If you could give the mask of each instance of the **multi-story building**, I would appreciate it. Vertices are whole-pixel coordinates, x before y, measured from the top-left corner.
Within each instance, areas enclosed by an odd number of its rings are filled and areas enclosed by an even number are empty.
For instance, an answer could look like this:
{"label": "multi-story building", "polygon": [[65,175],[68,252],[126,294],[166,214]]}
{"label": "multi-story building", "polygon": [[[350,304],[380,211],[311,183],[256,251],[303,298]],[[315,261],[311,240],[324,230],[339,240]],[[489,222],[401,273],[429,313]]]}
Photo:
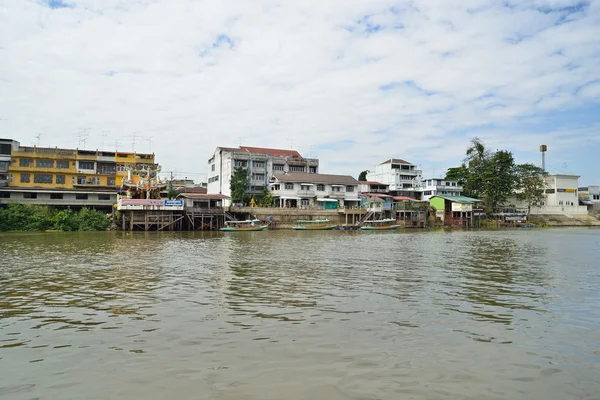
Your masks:
{"label": "multi-story building", "polygon": [[432,178],[430,179],[423,179],[421,183],[421,187],[418,193],[418,199],[424,201],[429,201],[431,197],[439,195],[450,196],[462,196],[463,187],[456,181],[439,178]]}
{"label": "multi-story building", "polygon": [[591,186],[581,187],[578,188],[579,196],[579,201],[584,205],[594,206],[596,209],[600,204],[600,186],[596,185],[589,185]]}
{"label": "multi-story building", "polygon": [[384,184],[379,182],[373,181],[359,181],[359,193],[367,193],[388,194],[389,192],[389,184]]}
{"label": "multi-story building", "polygon": [[[131,165],[141,166],[154,163],[154,155],[119,152],[110,152],[85,150],[20,146],[18,142],[11,140],[10,147],[11,153],[6,178],[6,185],[0,185],[0,203],[14,202],[60,206],[112,207],[116,200],[117,191],[126,172],[126,166]],[[2,140],[2,153],[7,151],[7,140]],[[6,161],[6,154],[0,159]],[[0,171],[0,179],[5,174]],[[6,164],[0,164],[1,169]]]}
{"label": "multi-story building", "polygon": [[279,207],[318,208],[358,207],[360,203],[358,190],[359,182],[352,176],[340,175],[299,173],[290,173],[276,174],[271,178],[270,189],[271,193],[275,201],[275,205]]}
{"label": "multi-story building", "polygon": [[420,190],[421,186],[421,179],[422,171],[418,169],[416,165],[401,159],[396,159],[392,158],[383,162],[375,167],[375,170],[367,173],[367,180],[378,182],[385,185],[389,185],[389,190],[391,194],[415,197],[415,192]]}
{"label": "multi-story building", "polygon": [[247,170],[248,178],[247,192],[251,195],[261,194],[268,185],[273,176],[285,173],[298,173],[317,174],[319,170],[319,160],[312,158],[304,158],[296,150],[287,150],[241,146],[237,148],[218,147],[208,162],[208,193],[217,193],[231,196],[230,185],[231,178],[236,167],[241,167]]}

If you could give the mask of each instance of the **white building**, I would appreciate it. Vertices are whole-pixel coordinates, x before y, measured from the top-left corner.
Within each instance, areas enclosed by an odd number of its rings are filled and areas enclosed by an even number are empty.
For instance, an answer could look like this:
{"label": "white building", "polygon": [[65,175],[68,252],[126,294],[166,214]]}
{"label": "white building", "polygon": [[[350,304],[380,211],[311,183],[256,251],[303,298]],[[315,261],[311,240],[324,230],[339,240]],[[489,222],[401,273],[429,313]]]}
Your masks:
{"label": "white building", "polygon": [[392,158],[383,162],[375,167],[375,170],[367,173],[367,180],[378,182],[389,186],[390,193],[415,197],[415,191],[419,191],[421,187],[421,180],[422,171],[418,170],[416,165],[401,159],[396,159]]}
{"label": "white building", "polygon": [[424,201],[429,201],[432,196],[440,195],[449,196],[462,196],[463,187],[456,181],[439,178],[433,178],[429,179],[423,179],[421,184],[420,193],[418,199]]}
{"label": "white building", "polygon": [[359,193],[370,193],[389,194],[389,184],[384,184],[380,182],[372,181],[359,181]]}
{"label": "white building", "polygon": [[207,187],[208,193],[218,193],[231,197],[230,183],[235,167],[242,167],[248,171],[249,180],[247,191],[250,195],[257,194],[262,194],[263,190],[269,183],[273,176],[289,172],[296,173],[318,174],[319,160],[311,158],[304,158],[296,150],[287,150],[241,146],[237,148],[218,147],[213,155],[208,161],[208,183]]}
{"label": "white building", "polygon": [[[546,176],[546,200],[543,206],[539,207],[532,207],[531,212],[532,215],[540,214],[571,215],[587,215],[587,207],[579,205],[578,184],[579,175],[554,174]],[[507,203],[522,211],[526,211],[528,202],[510,198]]]}
{"label": "white building", "polygon": [[275,205],[280,207],[319,208],[356,207],[360,204],[358,193],[359,182],[354,177],[343,175],[315,174],[300,173],[275,174],[271,179],[271,193],[275,201]]}

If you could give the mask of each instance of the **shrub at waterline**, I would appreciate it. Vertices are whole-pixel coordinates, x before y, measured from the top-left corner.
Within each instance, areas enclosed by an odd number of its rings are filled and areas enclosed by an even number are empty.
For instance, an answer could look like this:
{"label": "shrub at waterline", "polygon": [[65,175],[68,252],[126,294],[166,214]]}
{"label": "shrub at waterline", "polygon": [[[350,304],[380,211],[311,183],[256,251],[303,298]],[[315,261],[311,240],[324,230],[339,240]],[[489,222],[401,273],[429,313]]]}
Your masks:
{"label": "shrub at waterline", "polygon": [[24,231],[37,231],[50,230],[73,231],[85,231],[104,230],[109,226],[110,222],[105,213],[84,208],[77,212],[69,209],[59,210],[45,206],[27,205],[13,203],[4,208],[0,208],[0,231],[9,231],[13,230]]}

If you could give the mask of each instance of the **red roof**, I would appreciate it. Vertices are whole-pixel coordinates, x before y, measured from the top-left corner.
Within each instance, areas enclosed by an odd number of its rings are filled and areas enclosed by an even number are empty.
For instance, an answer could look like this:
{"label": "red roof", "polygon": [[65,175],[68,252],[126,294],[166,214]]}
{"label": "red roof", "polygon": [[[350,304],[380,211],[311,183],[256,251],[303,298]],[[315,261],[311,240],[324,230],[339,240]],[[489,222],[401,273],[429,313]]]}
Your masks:
{"label": "red roof", "polygon": [[302,156],[295,150],[274,149],[270,148],[262,148],[256,147],[240,146],[240,150],[254,153],[258,153],[265,154],[270,156],[279,157],[287,157],[302,158]]}
{"label": "red roof", "polygon": [[416,199],[406,196],[394,196],[393,199],[399,201],[416,201]]}
{"label": "red roof", "polygon": [[207,193],[207,188],[205,187],[178,187],[177,186],[176,191],[180,193],[196,193],[203,194]]}

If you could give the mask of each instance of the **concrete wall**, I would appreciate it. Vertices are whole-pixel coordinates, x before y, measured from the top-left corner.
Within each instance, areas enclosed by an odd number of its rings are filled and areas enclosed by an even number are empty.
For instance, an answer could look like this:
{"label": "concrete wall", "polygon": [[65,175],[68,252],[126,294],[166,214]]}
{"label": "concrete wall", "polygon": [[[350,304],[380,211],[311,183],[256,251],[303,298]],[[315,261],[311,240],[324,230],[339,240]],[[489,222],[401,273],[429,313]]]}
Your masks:
{"label": "concrete wall", "polygon": [[14,191],[10,191],[10,198],[0,198],[0,204],[18,203],[25,204],[45,205],[54,206],[64,206],[101,207],[111,207],[116,203],[117,197],[116,193],[109,194],[111,200],[99,200],[98,194],[94,193],[88,193],[88,200],[78,200],[75,193],[63,193],[63,199],[51,199],[51,193],[47,192],[37,192],[37,199],[24,198],[24,192]]}

